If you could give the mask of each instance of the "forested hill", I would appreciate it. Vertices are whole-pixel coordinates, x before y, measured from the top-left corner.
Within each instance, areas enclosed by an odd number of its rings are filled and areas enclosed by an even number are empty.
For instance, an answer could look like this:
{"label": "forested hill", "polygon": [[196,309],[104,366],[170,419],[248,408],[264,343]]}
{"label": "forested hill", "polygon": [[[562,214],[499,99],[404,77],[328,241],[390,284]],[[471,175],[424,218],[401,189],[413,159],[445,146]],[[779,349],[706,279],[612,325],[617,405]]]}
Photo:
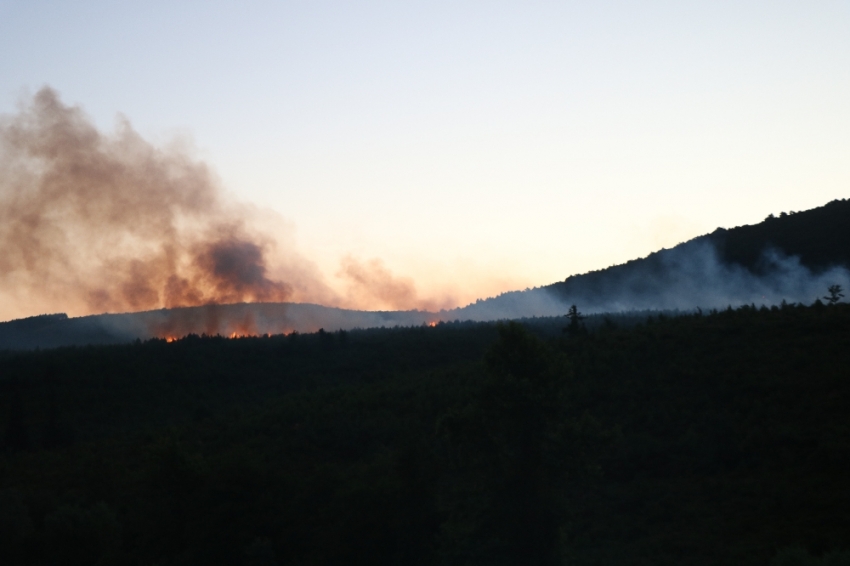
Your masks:
{"label": "forested hill", "polygon": [[771,214],[761,223],[728,229],[719,228],[710,234],[701,236],[670,249],[653,253],[646,257],[602,270],[569,277],[564,281],[544,287],[564,297],[589,286],[607,288],[616,283],[639,276],[651,275],[646,284],[654,284],[656,279],[670,269],[669,258],[683,254],[693,256],[702,253],[707,244],[715,251],[717,262],[731,268],[740,267],[755,275],[768,275],[776,264],[776,258],[770,255],[776,251],[781,258],[793,257],[799,259],[799,265],[817,274],[837,266],[850,267],[850,199],[834,200],[821,207],[802,212],[782,213],[777,217]]}
{"label": "forested hill", "polygon": [[784,301],[809,303],[824,295],[828,286],[838,284],[847,287],[850,282],[850,200],[836,200],[816,209],[790,214],[771,215],[761,223],[729,229],[720,229],[678,245],[620,265],[569,277],[564,281],[530,290],[507,293],[457,310],[456,318],[486,320],[524,316],[544,316],[564,312],[570,304],[578,304],[586,313],[640,309],[693,309],[697,307],[721,307],[745,304],[778,304]]}
{"label": "forested hill", "polygon": [[843,199],[833,201],[821,207],[802,212],[782,213],[777,217],[770,215],[761,223],[733,228],[729,230],[719,229],[706,237],[716,246],[720,257],[725,262],[739,264],[755,272],[761,270],[760,259],[765,249],[773,248],[781,250],[787,255],[799,257],[802,265],[816,272],[838,264],[850,268],[850,200]]}

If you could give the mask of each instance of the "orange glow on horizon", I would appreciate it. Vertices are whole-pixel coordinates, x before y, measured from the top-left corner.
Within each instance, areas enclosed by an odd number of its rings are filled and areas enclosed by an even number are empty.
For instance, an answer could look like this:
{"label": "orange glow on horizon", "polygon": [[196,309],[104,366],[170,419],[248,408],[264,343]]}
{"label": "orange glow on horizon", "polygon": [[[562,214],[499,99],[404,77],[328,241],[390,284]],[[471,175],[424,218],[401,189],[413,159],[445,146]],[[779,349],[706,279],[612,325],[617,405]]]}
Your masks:
{"label": "orange glow on horizon", "polygon": [[276,336],[287,336],[298,332],[290,328],[287,328],[280,331],[263,333],[246,331],[233,331],[226,334],[190,333],[185,335],[177,336],[169,334],[160,334],[154,337],[159,339],[164,340],[168,343],[172,343],[181,340],[187,336],[191,335],[211,338],[214,337],[223,337],[227,339],[252,338],[256,338]]}

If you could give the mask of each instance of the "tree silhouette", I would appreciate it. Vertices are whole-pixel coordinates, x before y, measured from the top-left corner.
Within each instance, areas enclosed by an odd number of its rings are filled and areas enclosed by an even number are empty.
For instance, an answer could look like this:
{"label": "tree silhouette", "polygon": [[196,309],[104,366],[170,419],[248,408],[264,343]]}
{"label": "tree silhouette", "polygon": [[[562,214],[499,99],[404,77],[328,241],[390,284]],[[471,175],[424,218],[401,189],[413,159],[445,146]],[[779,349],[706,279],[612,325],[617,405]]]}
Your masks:
{"label": "tree silhouette", "polygon": [[7,425],[5,433],[4,443],[7,449],[13,452],[20,452],[28,449],[30,445],[29,438],[29,434],[24,419],[24,411],[23,404],[20,393],[20,387],[17,382],[13,382],[10,387],[9,406]]}
{"label": "tree silhouette", "polygon": [[829,305],[833,305],[840,301],[840,299],[844,297],[841,286],[837,284],[828,287],[829,296],[825,296],[824,298],[828,303]]}
{"label": "tree silhouette", "polygon": [[562,429],[566,416],[559,400],[571,368],[538,338],[515,321],[498,327],[499,337],[485,358],[488,379],[476,403],[444,414],[438,422],[438,433],[449,453],[446,481],[440,496],[448,516],[441,526],[441,551],[446,564],[546,565],[555,563],[560,512],[558,494],[566,475],[558,465],[567,454],[577,461],[580,457],[569,450],[571,438]]}
{"label": "tree silhouette", "polygon": [[48,412],[47,423],[43,435],[43,446],[48,449],[64,447],[72,443],[74,438],[73,431],[60,418],[54,382],[52,381],[52,373],[48,377],[51,381],[48,382]]}
{"label": "tree silhouette", "polygon": [[584,328],[581,321],[585,318],[578,310],[576,305],[574,303],[569,309],[566,316],[569,320],[569,326],[563,330],[572,336],[578,335]]}

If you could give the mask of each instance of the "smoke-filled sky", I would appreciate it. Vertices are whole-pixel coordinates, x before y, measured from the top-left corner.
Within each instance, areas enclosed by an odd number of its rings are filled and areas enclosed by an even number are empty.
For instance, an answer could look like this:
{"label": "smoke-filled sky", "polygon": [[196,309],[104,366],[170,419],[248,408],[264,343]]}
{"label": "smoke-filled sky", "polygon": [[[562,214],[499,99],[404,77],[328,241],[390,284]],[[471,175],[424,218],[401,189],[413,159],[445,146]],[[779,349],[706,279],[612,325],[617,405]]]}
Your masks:
{"label": "smoke-filled sky", "polygon": [[[241,2],[29,2],[0,0],[0,101],[5,149],[2,214],[6,277],[0,285],[0,320],[53,310],[76,314],[224,300],[292,299],[369,308],[453,307],[506,290],[550,283],[568,275],[619,263],[714,229],[758,222],[770,213],[807,209],[850,194],[850,5],[846,2]],[[56,119],[89,143],[48,155],[40,144],[51,99]],[[54,178],[87,147],[97,159],[74,174],[70,189]],[[124,191],[146,191],[144,198],[126,199]],[[91,190],[106,195],[90,203]]]}

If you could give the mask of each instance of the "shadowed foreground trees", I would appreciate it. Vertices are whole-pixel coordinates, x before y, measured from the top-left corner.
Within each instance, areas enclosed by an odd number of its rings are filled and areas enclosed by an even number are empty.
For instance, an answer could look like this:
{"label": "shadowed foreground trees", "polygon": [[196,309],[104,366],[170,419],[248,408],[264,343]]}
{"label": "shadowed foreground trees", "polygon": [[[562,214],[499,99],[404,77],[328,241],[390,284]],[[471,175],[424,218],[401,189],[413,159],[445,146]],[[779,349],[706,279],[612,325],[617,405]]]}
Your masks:
{"label": "shadowed foreground trees", "polygon": [[554,564],[558,562],[558,529],[563,517],[563,491],[572,471],[584,464],[581,453],[574,449],[581,435],[565,399],[572,372],[566,359],[516,322],[498,326],[498,339],[485,358],[486,378],[479,396],[461,408],[440,417],[437,428],[447,469],[439,499],[448,519],[441,525],[441,547],[444,559],[450,564]]}
{"label": "shadowed foreground trees", "polygon": [[20,385],[16,380],[2,384],[6,386],[7,406],[7,419],[5,433],[3,439],[3,447],[7,450],[14,453],[24,451],[30,448],[30,442],[29,433],[24,416],[24,409],[20,389]]}
{"label": "shadowed foreground trees", "polygon": [[[0,405],[5,447],[0,452],[0,563],[18,565],[77,564],[153,565],[276,564],[504,564],[751,565],[830,564],[846,555],[850,500],[846,476],[850,460],[850,307],[841,303],[829,307],[744,308],[703,314],[651,319],[629,329],[612,323],[590,329],[578,339],[561,333],[564,317],[503,325],[473,324],[230,340],[202,337],[120,346],[0,354]],[[27,443],[12,440],[19,430],[26,431]],[[57,430],[75,434],[57,443]]]}

